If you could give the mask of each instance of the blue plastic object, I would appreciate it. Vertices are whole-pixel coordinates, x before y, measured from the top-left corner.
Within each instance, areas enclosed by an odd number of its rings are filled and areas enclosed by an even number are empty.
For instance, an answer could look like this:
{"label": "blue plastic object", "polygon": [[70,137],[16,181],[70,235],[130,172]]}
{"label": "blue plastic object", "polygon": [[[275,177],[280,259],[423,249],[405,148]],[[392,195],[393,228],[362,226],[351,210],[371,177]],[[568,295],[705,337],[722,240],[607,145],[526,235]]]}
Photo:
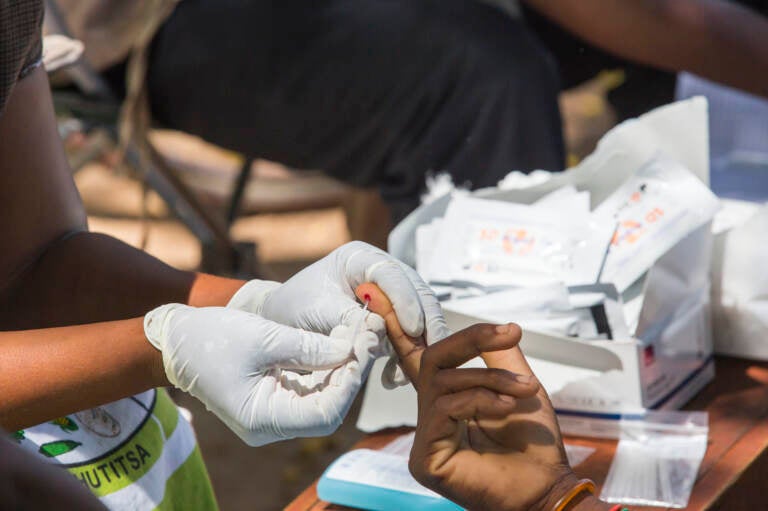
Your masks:
{"label": "blue plastic object", "polygon": [[327,474],[333,467],[333,463],[321,477],[318,486],[318,496],[325,501],[340,505],[373,511],[461,511],[463,508],[446,499],[434,497],[407,492],[403,492],[385,488],[329,478]]}

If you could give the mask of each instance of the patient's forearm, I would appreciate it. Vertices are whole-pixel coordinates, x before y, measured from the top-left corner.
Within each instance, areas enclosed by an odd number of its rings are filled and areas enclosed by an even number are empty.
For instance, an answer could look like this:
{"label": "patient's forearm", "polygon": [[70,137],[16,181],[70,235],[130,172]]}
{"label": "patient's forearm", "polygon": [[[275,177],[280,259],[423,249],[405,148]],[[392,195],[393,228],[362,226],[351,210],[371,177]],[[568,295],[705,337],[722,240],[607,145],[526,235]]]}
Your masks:
{"label": "patient's forearm", "polygon": [[141,316],[156,306],[167,303],[186,303],[197,306],[224,305],[244,282],[236,280],[176,270],[143,252],[106,235],[83,232],[54,244],[20,274],[0,294],[0,330],[17,330],[89,323]]}
{"label": "patient's forearm", "polygon": [[145,339],[142,317],[126,320],[95,324],[13,332],[0,332],[0,427],[13,430],[36,424],[64,415],[116,400],[154,387],[168,385],[162,363],[162,354]]}

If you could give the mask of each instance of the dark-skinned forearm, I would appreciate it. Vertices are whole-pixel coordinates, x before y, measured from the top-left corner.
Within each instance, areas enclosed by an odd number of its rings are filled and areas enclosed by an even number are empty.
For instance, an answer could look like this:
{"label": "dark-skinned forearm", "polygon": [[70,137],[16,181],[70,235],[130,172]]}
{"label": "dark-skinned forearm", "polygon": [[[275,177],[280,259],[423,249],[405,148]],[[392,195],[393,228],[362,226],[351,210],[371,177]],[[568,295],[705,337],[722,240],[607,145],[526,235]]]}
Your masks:
{"label": "dark-skinned forearm", "polygon": [[[126,397],[157,386],[167,385],[160,352],[145,339],[142,315],[156,306],[171,302],[189,303],[197,306],[224,305],[241,285],[241,281],[175,270],[146,254],[107,236],[87,233],[80,233],[52,246],[20,275],[0,302],[0,342],[0,426],[10,429],[23,427]],[[132,320],[107,321],[132,316]]]}
{"label": "dark-skinned forearm", "polygon": [[141,316],[153,308],[166,303],[186,303],[197,306],[225,304],[244,282],[177,270],[145,253],[106,235],[82,232],[54,244],[35,260],[0,293],[0,330],[16,330],[90,323]]}
{"label": "dark-skinned forearm", "polygon": [[126,320],[95,324],[13,332],[0,332],[0,427],[12,430],[32,425],[64,415],[129,396],[154,387],[168,385],[163,368],[161,353],[145,339],[143,327],[143,317]]}
{"label": "dark-skinned forearm", "polygon": [[652,66],[673,71],[689,71],[713,80],[768,97],[768,20],[756,13],[732,3],[719,0],[580,0],[576,2],[568,0],[524,0],[532,7],[563,27],[593,44],[617,55]]}
{"label": "dark-skinned forearm", "polygon": [[45,70],[40,68],[15,85],[0,121],[0,200],[3,212],[0,216],[0,237],[3,241],[0,253],[0,331],[87,323],[140,316],[160,304],[176,301],[193,305],[224,305],[241,282],[175,270],[146,254],[111,237],[87,232],[85,213],[73,181],[59,137]]}

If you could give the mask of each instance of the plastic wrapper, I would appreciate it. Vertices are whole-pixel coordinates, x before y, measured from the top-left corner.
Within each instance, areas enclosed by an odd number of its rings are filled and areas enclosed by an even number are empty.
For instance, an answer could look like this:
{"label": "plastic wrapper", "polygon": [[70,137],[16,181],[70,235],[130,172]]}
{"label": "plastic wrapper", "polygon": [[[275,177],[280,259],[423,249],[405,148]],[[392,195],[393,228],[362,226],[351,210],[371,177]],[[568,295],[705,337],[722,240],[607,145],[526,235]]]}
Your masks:
{"label": "plastic wrapper", "polygon": [[657,260],[689,234],[711,220],[719,209],[719,202],[716,196],[686,168],[676,161],[657,156],[635,173],[595,210],[595,216],[614,219],[618,223],[600,281],[614,283],[619,291],[623,291],[652,267]]}
{"label": "plastic wrapper", "polygon": [[612,220],[595,219],[587,213],[568,215],[552,207],[521,205],[492,200],[459,197],[452,199],[438,232],[434,234],[429,263],[417,269],[429,282],[446,283],[471,283],[483,286],[510,286],[533,287],[554,283],[579,284],[595,282],[603,255],[613,229]]}
{"label": "plastic wrapper", "polygon": [[608,502],[621,504],[683,508],[687,505],[701,462],[706,451],[708,434],[708,415],[704,412],[650,412],[641,418],[622,419],[620,440],[600,498]]}

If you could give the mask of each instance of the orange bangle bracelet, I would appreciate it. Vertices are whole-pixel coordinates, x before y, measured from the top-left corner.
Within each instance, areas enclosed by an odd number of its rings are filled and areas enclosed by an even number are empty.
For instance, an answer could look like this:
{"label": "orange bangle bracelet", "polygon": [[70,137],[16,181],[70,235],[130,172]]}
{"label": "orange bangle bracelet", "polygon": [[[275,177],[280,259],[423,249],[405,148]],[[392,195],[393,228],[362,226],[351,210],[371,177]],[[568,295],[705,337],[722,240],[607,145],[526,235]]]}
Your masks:
{"label": "orange bangle bracelet", "polygon": [[583,492],[587,492],[594,495],[595,489],[595,485],[593,481],[589,479],[582,479],[567,493],[558,501],[554,508],[554,511],[564,511],[570,502]]}

